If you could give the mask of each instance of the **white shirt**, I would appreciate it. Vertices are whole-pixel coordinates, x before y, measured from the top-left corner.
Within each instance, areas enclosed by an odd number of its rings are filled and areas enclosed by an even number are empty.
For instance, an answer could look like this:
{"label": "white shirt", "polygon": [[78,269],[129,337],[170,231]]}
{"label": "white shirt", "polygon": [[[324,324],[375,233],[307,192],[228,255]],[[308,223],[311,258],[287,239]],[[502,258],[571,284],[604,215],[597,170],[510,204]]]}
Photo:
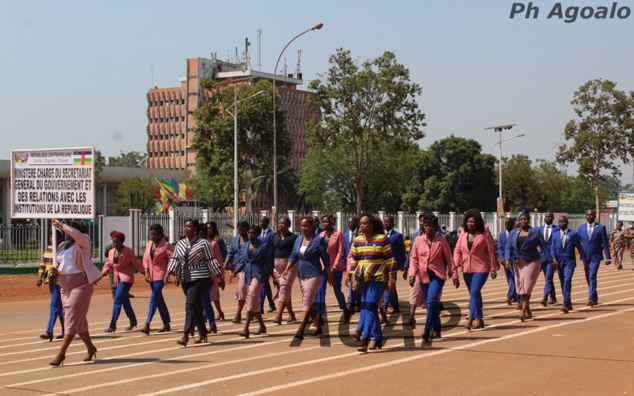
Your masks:
{"label": "white shirt", "polygon": [[58,270],[61,275],[69,275],[83,272],[80,269],[76,267],[74,261],[73,256],[75,245],[74,245],[69,248],[57,252]]}

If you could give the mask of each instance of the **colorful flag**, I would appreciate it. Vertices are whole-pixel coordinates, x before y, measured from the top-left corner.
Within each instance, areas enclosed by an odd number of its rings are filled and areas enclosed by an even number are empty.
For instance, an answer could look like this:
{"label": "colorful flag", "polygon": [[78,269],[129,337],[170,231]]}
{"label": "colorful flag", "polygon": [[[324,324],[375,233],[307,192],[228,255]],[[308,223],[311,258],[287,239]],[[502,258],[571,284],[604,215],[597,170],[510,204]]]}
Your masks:
{"label": "colorful flag", "polygon": [[92,151],[74,151],[73,154],[73,165],[78,166],[88,166],[92,165]]}

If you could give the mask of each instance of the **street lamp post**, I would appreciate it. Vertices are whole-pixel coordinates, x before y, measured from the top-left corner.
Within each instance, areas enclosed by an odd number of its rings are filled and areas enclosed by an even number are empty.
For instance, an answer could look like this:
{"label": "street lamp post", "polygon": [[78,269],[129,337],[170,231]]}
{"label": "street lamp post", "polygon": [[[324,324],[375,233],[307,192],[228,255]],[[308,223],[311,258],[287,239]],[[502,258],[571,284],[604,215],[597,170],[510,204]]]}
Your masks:
{"label": "street lamp post", "polygon": [[[508,124],[506,125],[502,125],[485,128],[485,130],[493,130],[494,132],[499,133],[499,142],[495,145],[499,145],[498,151],[499,151],[498,161],[499,165],[499,193],[497,205],[497,210],[498,216],[504,216],[504,207],[502,191],[502,135],[503,130],[509,130],[517,124]],[[519,137],[520,136],[516,136],[512,138]]]}
{"label": "street lamp post", "polygon": [[273,206],[275,211],[274,224],[276,224],[277,220],[278,199],[277,168],[277,136],[276,113],[276,87],[277,71],[282,55],[287,48],[294,40],[308,32],[321,29],[324,23],[318,22],[308,29],[298,34],[294,37],[285,45],[280,54],[275,65],[273,77],[273,150],[273,179],[274,199]]}
{"label": "street lamp post", "polygon": [[[254,94],[240,100],[237,99],[237,84],[234,84],[234,104],[227,108],[224,112],[230,114],[234,119],[234,236],[237,236],[237,226],[239,219],[239,183],[238,160],[238,105],[239,103],[264,93],[264,91],[259,91]],[[234,114],[229,111],[232,107],[235,107]]]}

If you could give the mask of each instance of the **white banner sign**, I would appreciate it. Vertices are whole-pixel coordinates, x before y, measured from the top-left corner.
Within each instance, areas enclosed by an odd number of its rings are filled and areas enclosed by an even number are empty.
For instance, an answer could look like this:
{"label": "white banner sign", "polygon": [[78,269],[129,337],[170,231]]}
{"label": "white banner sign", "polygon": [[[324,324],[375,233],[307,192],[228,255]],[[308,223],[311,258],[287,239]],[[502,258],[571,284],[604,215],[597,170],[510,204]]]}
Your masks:
{"label": "white banner sign", "polygon": [[617,221],[634,222],[634,192],[619,192],[618,195],[617,218]]}
{"label": "white banner sign", "polygon": [[11,155],[11,218],[95,218],[95,204],[94,177],[94,148],[71,148],[69,149],[22,150],[12,150]]}

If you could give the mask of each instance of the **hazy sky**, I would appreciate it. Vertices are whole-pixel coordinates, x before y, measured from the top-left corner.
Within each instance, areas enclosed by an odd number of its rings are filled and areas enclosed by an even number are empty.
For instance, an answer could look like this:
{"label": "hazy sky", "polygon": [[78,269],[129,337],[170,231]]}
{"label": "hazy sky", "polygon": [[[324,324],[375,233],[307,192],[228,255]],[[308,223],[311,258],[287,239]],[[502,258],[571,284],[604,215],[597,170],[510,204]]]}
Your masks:
{"label": "hazy sky", "polygon": [[[257,70],[258,32],[261,28],[261,71],[272,72],[279,52],[291,38],[316,22],[324,22],[324,29],[301,36],[285,51],[289,73],[295,70],[298,49],[302,50],[302,70],[305,82],[328,70],[328,58],[341,46],[361,61],[372,59],[389,50],[411,71],[411,79],[422,86],[421,108],[427,116],[426,138],[420,142],[422,148],[450,134],[479,140],[487,153],[496,154],[497,135],[484,127],[515,122],[517,126],[503,137],[525,132],[526,136],[503,143],[504,155],[520,154],[553,160],[566,122],[574,116],[570,102],[576,89],[591,78],[613,79],[620,90],[634,91],[634,15],[624,20],[578,20],[572,24],[548,16],[556,1],[532,1],[540,10],[537,19],[525,19],[521,14],[510,20],[512,1],[452,1],[422,0],[362,1],[208,1],[14,1],[2,0],[0,19],[0,72],[2,87],[0,94],[0,159],[7,159],[11,149],[94,146],[106,156],[117,156],[120,150],[146,151],[146,92],[153,84],[159,87],[177,86],[189,57],[209,57],[213,51],[224,61],[229,53],[243,52],[245,36],[251,41],[251,66]],[[562,1],[563,6],[611,6],[613,1]],[[625,165],[623,182],[632,182],[632,167]],[[630,7],[634,13],[634,1],[619,1],[618,5]]]}

